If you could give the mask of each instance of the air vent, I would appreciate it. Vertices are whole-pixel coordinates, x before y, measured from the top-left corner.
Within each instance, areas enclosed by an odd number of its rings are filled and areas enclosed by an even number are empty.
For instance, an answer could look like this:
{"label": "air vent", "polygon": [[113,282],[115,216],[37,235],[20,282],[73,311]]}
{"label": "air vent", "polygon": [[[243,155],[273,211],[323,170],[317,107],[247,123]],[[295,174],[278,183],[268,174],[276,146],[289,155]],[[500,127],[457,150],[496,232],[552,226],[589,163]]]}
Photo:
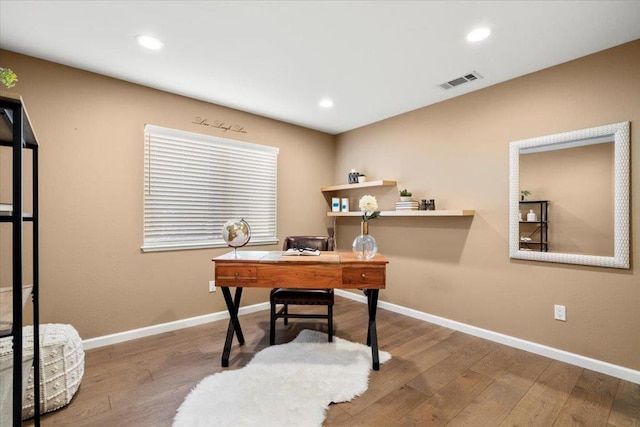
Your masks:
{"label": "air vent", "polygon": [[442,89],[447,90],[460,85],[482,78],[482,76],[474,71],[470,73],[461,77],[456,78],[444,83],[437,85]]}

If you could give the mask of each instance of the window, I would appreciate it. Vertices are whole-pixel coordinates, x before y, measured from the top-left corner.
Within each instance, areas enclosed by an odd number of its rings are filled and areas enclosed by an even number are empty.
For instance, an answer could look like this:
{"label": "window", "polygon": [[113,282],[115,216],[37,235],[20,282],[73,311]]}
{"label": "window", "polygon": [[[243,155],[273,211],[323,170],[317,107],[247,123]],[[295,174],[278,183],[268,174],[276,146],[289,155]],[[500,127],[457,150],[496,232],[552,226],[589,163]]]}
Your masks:
{"label": "window", "polygon": [[227,246],[222,239],[222,225],[231,218],[243,218],[251,225],[252,236],[249,244],[276,244],[276,220],[277,148],[170,129],[146,124],[145,128],[144,183],[144,232],[143,251],[185,249]]}

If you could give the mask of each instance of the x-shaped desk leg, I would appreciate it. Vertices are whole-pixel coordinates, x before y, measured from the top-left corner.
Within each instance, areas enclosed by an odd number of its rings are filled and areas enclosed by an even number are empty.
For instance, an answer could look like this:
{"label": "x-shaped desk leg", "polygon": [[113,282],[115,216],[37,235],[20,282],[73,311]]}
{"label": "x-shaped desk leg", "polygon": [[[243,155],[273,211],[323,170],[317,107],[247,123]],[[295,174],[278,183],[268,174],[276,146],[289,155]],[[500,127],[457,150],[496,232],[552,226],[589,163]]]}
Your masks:
{"label": "x-shaped desk leg", "polygon": [[371,347],[373,364],[373,370],[379,370],[379,357],[377,336],[376,323],[376,315],[379,290],[377,289],[368,289],[363,291],[367,297],[368,305],[368,311],[369,317],[367,339],[367,345]]}
{"label": "x-shaped desk leg", "polygon": [[228,287],[221,287],[222,292],[230,315],[230,317],[222,358],[222,367],[229,367],[229,358],[234,332],[238,339],[239,344],[243,345],[245,341],[238,318],[238,312],[243,288],[237,286],[234,299],[232,299],[231,293]]}

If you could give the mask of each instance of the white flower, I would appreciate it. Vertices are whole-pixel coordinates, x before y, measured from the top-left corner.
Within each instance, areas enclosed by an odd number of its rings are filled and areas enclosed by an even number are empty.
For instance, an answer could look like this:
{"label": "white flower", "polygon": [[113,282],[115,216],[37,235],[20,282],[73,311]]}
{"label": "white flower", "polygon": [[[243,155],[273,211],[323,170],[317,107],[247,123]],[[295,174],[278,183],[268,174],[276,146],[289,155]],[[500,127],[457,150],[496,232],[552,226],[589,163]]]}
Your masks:
{"label": "white flower", "polygon": [[360,210],[364,213],[370,213],[374,212],[378,210],[378,206],[377,201],[375,197],[370,195],[365,195],[360,199],[359,204],[359,206]]}
{"label": "white flower", "polygon": [[380,213],[378,210],[378,206],[377,201],[375,197],[370,195],[364,195],[359,202],[359,209],[363,212],[362,219],[363,221],[367,221],[370,219],[374,219],[378,217]]}

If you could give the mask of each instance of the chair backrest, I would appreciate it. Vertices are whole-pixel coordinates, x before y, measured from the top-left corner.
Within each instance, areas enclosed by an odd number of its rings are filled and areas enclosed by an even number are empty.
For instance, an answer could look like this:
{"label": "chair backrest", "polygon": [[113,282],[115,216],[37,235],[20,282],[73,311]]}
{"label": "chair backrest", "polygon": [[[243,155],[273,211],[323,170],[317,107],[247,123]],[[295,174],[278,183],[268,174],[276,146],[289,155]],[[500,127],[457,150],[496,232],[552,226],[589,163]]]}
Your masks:
{"label": "chair backrest", "polygon": [[293,247],[294,244],[298,246],[302,245],[302,246],[310,248],[317,249],[321,251],[334,251],[334,241],[332,237],[318,236],[286,236],[283,242],[283,251]]}

